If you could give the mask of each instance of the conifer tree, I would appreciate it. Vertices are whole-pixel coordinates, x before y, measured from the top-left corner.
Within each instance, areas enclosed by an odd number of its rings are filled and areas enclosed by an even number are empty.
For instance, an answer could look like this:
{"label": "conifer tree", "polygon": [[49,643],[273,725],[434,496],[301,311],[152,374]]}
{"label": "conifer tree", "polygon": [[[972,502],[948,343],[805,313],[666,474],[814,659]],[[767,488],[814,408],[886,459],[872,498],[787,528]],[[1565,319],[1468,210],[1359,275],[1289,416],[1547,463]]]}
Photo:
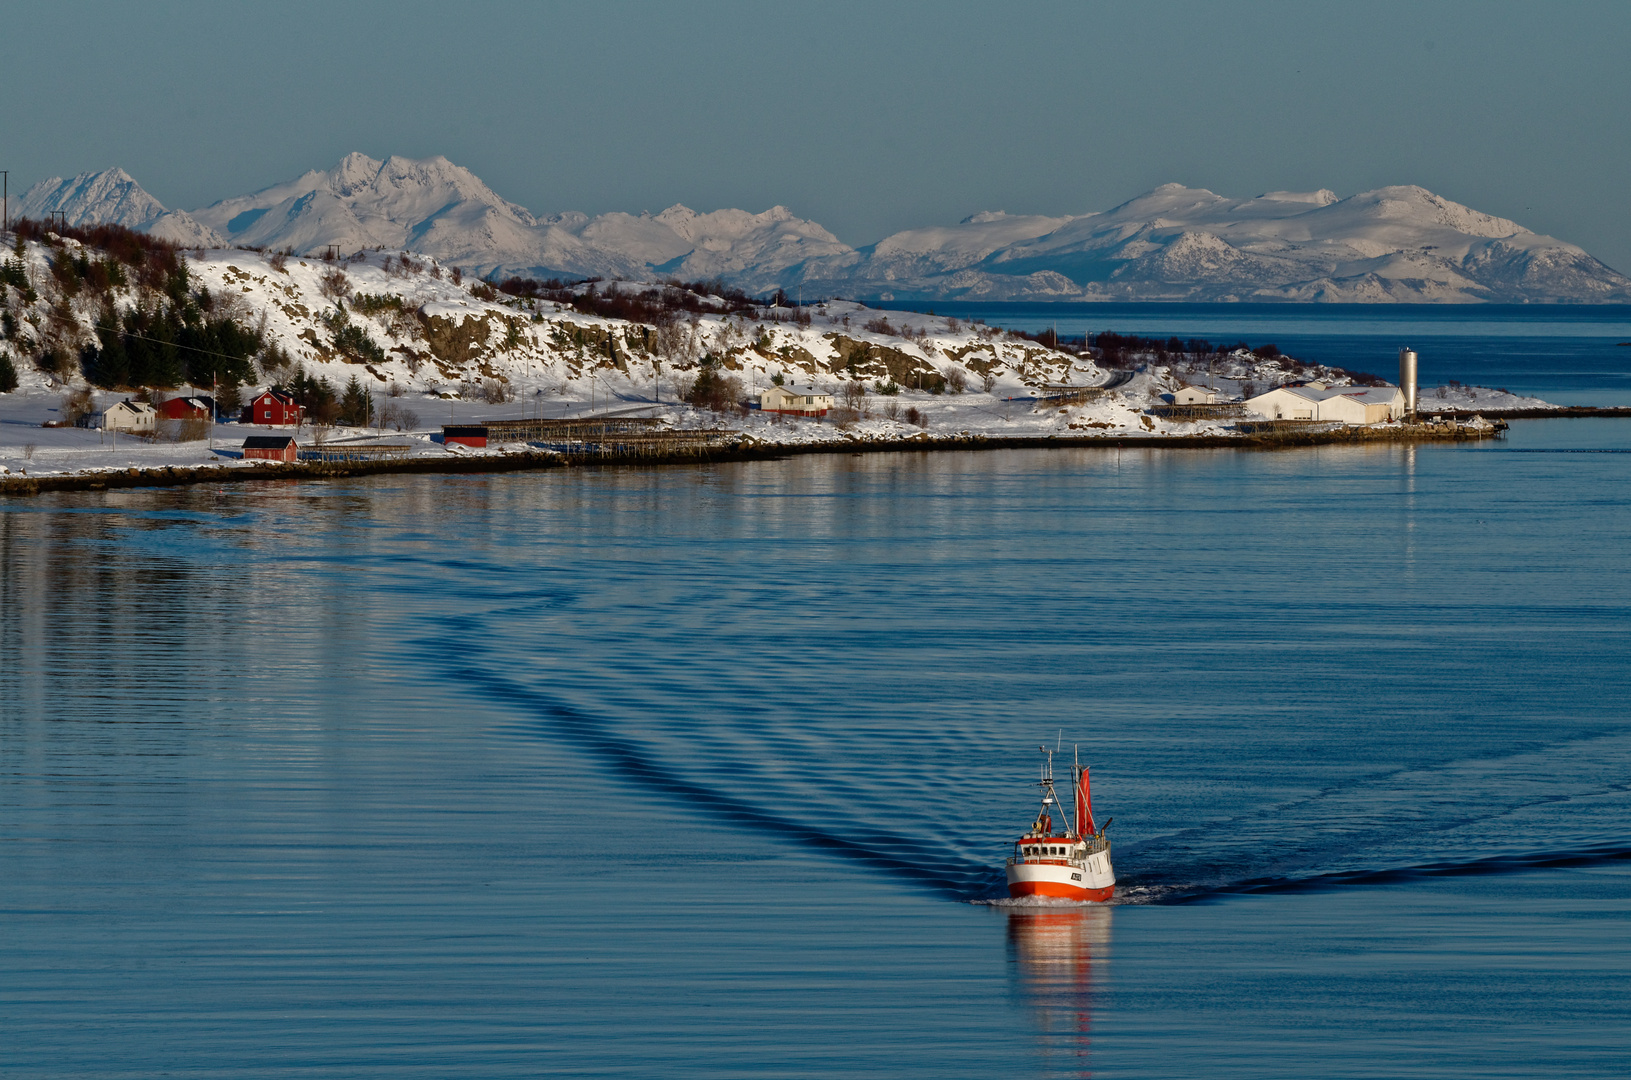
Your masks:
{"label": "conifer tree", "polygon": [[370,423],[372,410],[370,397],[364,390],[356,376],[352,375],[345,389],[340,404],[340,422],[350,426],[366,426]]}

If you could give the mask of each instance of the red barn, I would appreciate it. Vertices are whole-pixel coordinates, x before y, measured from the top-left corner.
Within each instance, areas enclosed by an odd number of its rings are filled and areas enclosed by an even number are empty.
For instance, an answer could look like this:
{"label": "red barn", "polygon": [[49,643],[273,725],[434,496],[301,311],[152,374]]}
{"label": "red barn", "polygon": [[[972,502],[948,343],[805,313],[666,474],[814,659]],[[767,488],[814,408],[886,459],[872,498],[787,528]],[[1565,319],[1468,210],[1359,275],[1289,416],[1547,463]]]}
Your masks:
{"label": "red barn", "polygon": [[172,420],[206,420],[210,418],[211,408],[206,399],[195,397],[178,398],[165,400],[157,406],[158,418]]}
{"label": "red barn", "polygon": [[243,411],[241,422],[248,424],[274,426],[299,426],[303,420],[303,408],[296,403],[291,395],[279,390],[268,390],[250,401]]}
{"label": "red barn", "polygon": [[293,462],[298,461],[299,447],[291,436],[249,436],[243,443],[242,452],[243,458]]}

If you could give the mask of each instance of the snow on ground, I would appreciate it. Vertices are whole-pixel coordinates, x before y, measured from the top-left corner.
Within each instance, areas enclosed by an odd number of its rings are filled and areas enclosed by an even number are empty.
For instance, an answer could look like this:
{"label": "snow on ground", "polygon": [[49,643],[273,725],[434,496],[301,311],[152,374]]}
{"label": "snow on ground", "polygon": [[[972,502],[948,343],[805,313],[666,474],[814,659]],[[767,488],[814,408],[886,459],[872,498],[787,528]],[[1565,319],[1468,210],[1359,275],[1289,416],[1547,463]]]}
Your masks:
{"label": "snow on ground", "polygon": [[[547,300],[508,297],[425,258],[378,251],[336,262],[235,250],[204,250],[187,255],[190,277],[244,325],[258,327],[267,344],[243,399],[303,371],[341,391],[355,378],[387,420],[371,428],[271,429],[220,422],[206,439],[183,442],[82,428],[41,427],[64,417],[68,392],[86,387],[82,375],[43,372],[35,361],[50,347],[69,357],[94,342],[94,320],[109,298],[122,309],[157,299],[132,285],[99,297],[60,294],[48,261],[78,250],[71,240],[65,249],[30,243],[21,259],[37,298],[31,306],[15,286],[0,301],[17,329],[0,347],[11,355],[22,385],[0,397],[0,470],[31,475],[204,464],[253,468],[236,456],[246,434],[294,433],[301,445],[366,438],[408,444],[413,455],[444,455],[440,425],[525,417],[660,416],[673,428],[730,428],[760,444],[843,443],[854,439],[1231,434],[1230,421],[1172,422],[1146,411],[1184,383],[1211,383],[1229,395],[1268,388],[1296,377],[1346,381],[1341,372],[1238,352],[1195,369],[1144,357],[1134,372],[1117,374],[1093,361],[982,325],[834,300],[808,309],[804,326],[785,308],[725,314],[723,301],[704,313],[685,313],[668,329],[588,314]],[[824,419],[701,410],[675,401],[707,363],[740,382],[743,396],[753,401],[777,379],[835,395],[839,407]],[[1451,387],[1423,392],[1422,403],[1492,408],[1543,407],[1545,403],[1480,388]],[[1042,400],[1064,387],[1100,386],[1111,380],[1116,387],[1088,403],[1064,404]],[[347,325],[361,329],[368,350],[347,354],[337,337]],[[603,292],[641,293],[659,283],[617,282],[596,285]],[[97,411],[130,394],[95,389]],[[173,395],[210,390],[181,387]]]}

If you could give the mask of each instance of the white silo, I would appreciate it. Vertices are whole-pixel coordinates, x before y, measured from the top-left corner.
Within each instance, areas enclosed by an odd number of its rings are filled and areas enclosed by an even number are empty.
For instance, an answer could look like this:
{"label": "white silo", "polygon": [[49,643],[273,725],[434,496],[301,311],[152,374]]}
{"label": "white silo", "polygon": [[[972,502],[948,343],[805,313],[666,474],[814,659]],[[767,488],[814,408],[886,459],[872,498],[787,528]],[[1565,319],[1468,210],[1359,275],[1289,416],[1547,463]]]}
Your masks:
{"label": "white silo", "polygon": [[1418,378],[1418,355],[1414,350],[1407,347],[1399,351],[1399,386],[1405,398],[1405,417],[1414,418],[1417,412]]}

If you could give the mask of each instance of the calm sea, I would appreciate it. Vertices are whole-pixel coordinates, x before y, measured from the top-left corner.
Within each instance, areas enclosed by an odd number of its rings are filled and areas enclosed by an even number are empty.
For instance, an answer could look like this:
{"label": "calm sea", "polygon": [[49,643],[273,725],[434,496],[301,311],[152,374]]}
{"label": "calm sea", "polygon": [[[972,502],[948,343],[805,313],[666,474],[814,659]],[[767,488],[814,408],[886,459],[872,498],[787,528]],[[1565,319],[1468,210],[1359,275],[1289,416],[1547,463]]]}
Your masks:
{"label": "calm sea", "polygon": [[1244,341],[1254,347],[1272,343],[1295,358],[1368,372],[1396,382],[1398,350],[1408,345],[1419,352],[1419,378],[1427,399],[1433,387],[1453,381],[1494,387],[1563,404],[1631,405],[1631,306],[1408,305],[936,303],[936,313],[1034,332],[1053,326],[1065,337],[1109,331],[1150,336],[1201,338],[1223,345]]}
{"label": "calm sea", "polygon": [[[1631,420],[1523,420],[1498,444],[1318,448],[1285,452],[1076,450],[807,457],[784,462],[69,494],[0,502],[0,1075],[40,1077],[613,1077],[1604,1077],[1631,1063],[1631,517]],[[1037,745],[1061,740],[1094,766],[1096,811],[1111,817],[1121,902],[1093,908],[995,905],[1006,846],[1034,813]]]}

